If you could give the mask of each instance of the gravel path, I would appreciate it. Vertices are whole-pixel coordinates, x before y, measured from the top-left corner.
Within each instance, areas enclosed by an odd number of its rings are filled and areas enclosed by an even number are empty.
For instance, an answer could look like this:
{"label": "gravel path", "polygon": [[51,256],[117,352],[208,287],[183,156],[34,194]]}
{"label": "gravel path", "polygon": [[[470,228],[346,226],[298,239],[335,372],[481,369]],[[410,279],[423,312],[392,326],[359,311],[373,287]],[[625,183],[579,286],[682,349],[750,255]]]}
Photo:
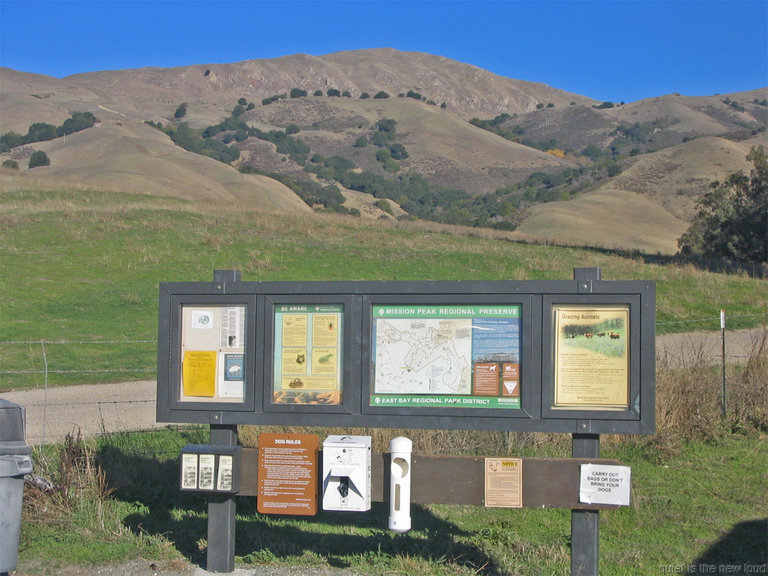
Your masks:
{"label": "gravel path", "polygon": [[35,445],[61,440],[67,433],[80,431],[84,437],[110,432],[148,429],[164,426],[155,422],[156,380],[127,383],[88,385],[14,391],[2,393],[0,397],[26,407],[26,439],[28,444]]}
{"label": "gravel path", "polygon": [[[165,426],[155,422],[156,380],[113,384],[89,385],[15,391],[0,394],[4,398],[26,407],[27,428],[26,433],[27,443],[36,445],[61,439],[68,433],[80,431],[85,437],[110,432],[148,429]],[[657,337],[657,357],[662,358],[674,365],[681,366],[704,359],[712,365],[720,365],[722,357],[722,344],[720,332],[693,332],[691,333],[665,335]],[[726,332],[726,361],[732,364],[743,363],[749,357],[755,342],[765,333],[765,329],[753,329]]]}

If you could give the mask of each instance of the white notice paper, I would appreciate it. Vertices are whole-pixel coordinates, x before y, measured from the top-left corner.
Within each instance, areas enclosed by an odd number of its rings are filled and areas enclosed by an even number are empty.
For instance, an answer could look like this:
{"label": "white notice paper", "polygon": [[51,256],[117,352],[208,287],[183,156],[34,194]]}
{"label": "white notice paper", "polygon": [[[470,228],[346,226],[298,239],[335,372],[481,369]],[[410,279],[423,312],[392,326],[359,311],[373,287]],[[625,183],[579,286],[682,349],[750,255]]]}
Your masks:
{"label": "white notice paper", "polygon": [[199,454],[199,479],[198,490],[214,490],[214,478],[215,458],[215,454]]}
{"label": "white notice paper", "polygon": [[579,502],[589,504],[606,504],[622,506],[628,506],[630,502],[630,484],[631,470],[628,466],[585,464],[580,467],[580,479]]}
{"label": "white notice paper", "polygon": [[188,454],[184,453],[182,457],[182,470],[181,489],[196,490],[198,485],[198,456],[195,454]]}

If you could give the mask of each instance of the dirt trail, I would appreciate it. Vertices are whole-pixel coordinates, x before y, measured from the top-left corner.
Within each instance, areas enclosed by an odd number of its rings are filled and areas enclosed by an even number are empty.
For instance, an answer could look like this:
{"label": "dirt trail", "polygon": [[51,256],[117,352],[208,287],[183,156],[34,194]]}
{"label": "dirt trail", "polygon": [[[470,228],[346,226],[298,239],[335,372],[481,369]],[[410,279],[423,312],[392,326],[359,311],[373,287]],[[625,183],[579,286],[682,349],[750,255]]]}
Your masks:
{"label": "dirt trail", "polygon": [[88,385],[14,391],[2,393],[0,397],[26,407],[26,439],[28,444],[34,445],[58,441],[68,433],[80,431],[84,437],[111,432],[148,429],[165,425],[155,422],[156,381],[140,381],[127,383]]}
{"label": "dirt trail", "polygon": [[[710,365],[720,365],[722,361],[722,341],[721,332],[717,331],[713,332],[700,331],[694,332],[662,335],[657,337],[656,342],[657,358],[665,359],[675,366],[685,366],[696,360],[706,361]],[[761,338],[766,336],[768,329],[763,328],[727,331],[725,335],[725,355],[727,364],[744,364],[752,354]]]}

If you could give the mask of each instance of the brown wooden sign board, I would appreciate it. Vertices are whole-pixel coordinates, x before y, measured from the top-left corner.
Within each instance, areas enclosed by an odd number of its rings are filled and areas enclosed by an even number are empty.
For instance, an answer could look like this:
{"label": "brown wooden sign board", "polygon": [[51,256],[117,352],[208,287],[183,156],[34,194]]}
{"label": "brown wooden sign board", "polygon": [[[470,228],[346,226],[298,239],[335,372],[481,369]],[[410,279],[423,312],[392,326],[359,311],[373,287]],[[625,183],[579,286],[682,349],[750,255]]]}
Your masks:
{"label": "brown wooden sign board", "polygon": [[[485,506],[485,458],[466,456],[433,456],[413,454],[412,462],[411,502],[417,504],[447,504]],[[554,459],[546,458],[522,458],[522,506],[537,508],[563,508],[577,510],[603,510],[619,508],[614,505],[579,503],[580,465],[585,464],[619,464],[617,460],[573,458]],[[390,454],[373,453],[372,458],[372,479],[371,494],[373,502],[389,502]],[[260,496],[258,475],[261,471],[257,449],[243,449],[240,496]],[[263,513],[299,514],[299,512],[279,512],[280,508],[263,510],[260,501],[257,509]],[[316,475],[315,494],[320,490],[320,481]],[[323,456],[319,451],[319,462]]]}
{"label": "brown wooden sign board", "polygon": [[244,470],[241,480],[248,479],[250,487],[256,479],[257,510],[261,514],[316,515],[318,505],[318,456],[319,440],[317,436],[312,434],[288,434],[264,433],[259,435],[260,449],[248,451],[255,452],[257,473],[253,474],[252,458],[247,460],[251,460],[250,473]]}

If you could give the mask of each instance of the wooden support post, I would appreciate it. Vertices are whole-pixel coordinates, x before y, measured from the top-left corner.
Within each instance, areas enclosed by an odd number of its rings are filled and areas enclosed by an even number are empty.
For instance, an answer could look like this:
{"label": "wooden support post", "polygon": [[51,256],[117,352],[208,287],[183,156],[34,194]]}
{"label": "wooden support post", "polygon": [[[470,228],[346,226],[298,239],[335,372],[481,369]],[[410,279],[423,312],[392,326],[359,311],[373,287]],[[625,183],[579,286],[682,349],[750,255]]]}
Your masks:
{"label": "wooden support post", "polygon": [[[207,570],[211,572],[234,572],[236,502],[234,494],[212,494],[208,500],[207,553]],[[210,430],[210,445],[237,446],[237,426],[223,425],[211,425]]]}
{"label": "wooden support post", "polygon": [[[599,542],[599,510],[572,510],[571,515],[571,576],[598,576]],[[599,434],[573,434],[572,443],[572,458],[599,458]]]}
{"label": "wooden support post", "polygon": [[[224,494],[214,494],[209,497],[208,504],[207,549],[207,570],[211,572],[234,572],[236,503],[234,495]],[[229,425],[211,424],[209,441],[210,445],[237,446],[238,442],[236,425]],[[214,281],[216,289],[223,292],[227,282],[235,282],[240,280],[240,272],[231,270],[214,270]]]}

